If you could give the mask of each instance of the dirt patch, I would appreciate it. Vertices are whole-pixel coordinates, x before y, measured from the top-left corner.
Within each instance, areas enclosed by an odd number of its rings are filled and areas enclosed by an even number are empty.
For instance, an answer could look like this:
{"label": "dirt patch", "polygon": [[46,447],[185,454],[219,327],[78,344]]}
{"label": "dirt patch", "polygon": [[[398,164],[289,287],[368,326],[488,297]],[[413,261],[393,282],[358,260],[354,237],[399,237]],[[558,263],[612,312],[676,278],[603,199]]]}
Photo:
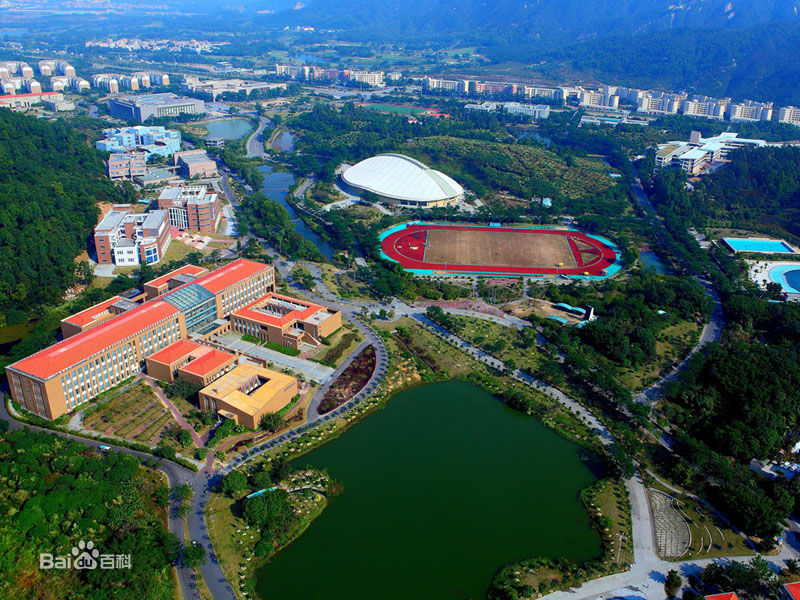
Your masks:
{"label": "dirt patch", "polygon": [[369,346],[364,349],[336,380],[324,395],[319,407],[319,413],[324,414],[340,406],[349,400],[364,388],[374,372],[376,365],[376,358],[374,346]]}

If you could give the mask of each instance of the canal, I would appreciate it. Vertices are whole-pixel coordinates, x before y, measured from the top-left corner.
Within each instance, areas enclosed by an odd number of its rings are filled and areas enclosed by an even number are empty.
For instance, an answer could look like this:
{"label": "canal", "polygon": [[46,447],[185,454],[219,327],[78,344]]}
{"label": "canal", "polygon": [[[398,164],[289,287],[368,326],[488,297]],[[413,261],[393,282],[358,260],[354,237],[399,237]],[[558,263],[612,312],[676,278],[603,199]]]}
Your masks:
{"label": "canal", "polygon": [[326,259],[330,261],[334,254],[334,249],[324,240],[304,223],[293,206],[287,201],[288,191],[295,181],[293,174],[287,171],[276,171],[269,165],[262,165],[257,168],[262,174],[264,179],[261,190],[265,195],[281,204],[288,212],[294,224],[295,231],[315,245]]}
{"label": "canal", "polygon": [[542,555],[581,561],[600,555],[601,543],[577,497],[580,490],[596,480],[598,465],[588,452],[556,435],[533,418],[510,409],[479,388],[459,381],[419,386],[396,395],[386,407],[336,439],[298,460],[296,465],[322,468],[344,483],[344,495],[331,499],[327,508],[308,530],[257,572],[257,589],[263,600],[320,599],[333,600],[435,598],[439,600],[483,599],[496,569],[515,561]]}

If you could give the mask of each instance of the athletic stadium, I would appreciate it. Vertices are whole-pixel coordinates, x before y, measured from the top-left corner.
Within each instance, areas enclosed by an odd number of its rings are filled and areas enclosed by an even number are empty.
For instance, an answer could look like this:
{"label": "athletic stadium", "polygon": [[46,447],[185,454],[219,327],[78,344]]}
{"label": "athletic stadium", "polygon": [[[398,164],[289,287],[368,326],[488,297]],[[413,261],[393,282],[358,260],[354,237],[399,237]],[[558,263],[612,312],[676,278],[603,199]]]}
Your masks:
{"label": "athletic stadium", "polygon": [[463,198],[464,192],[463,188],[449,176],[428,167],[419,161],[401,154],[380,154],[362,161],[344,171],[341,177],[346,186],[356,193],[367,191],[374,193],[385,203],[403,207],[424,208],[445,206]]}
{"label": "athletic stadium", "polygon": [[612,276],[622,268],[620,251],[614,243],[602,237],[573,229],[517,225],[503,227],[499,224],[479,225],[413,221],[395,226],[382,232],[379,237],[382,257],[397,262],[407,271],[420,275],[452,275],[524,277],[552,276],[571,279],[598,280]]}

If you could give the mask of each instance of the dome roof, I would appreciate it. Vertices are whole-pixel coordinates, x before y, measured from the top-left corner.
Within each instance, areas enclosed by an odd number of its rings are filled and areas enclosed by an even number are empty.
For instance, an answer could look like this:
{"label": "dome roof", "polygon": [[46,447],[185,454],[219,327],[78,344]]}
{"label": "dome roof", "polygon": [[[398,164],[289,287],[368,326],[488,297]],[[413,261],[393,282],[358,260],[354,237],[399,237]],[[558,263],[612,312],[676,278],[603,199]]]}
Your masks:
{"label": "dome roof", "polygon": [[425,165],[419,161],[401,154],[380,154],[360,162],[346,170],[342,175],[343,180],[350,186],[372,192],[386,198],[395,199],[407,202],[433,202],[451,199],[463,195],[464,189],[450,177]]}

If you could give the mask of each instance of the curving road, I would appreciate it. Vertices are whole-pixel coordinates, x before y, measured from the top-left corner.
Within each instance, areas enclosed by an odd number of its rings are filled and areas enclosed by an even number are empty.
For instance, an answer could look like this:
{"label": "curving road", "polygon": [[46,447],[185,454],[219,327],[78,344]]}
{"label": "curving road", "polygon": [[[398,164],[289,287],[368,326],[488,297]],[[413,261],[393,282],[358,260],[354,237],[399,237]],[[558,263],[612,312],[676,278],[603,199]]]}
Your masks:
{"label": "curving road", "polygon": [[262,158],[266,156],[264,145],[263,132],[265,128],[270,122],[268,118],[264,117],[260,117],[258,126],[248,139],[246,144],[247,158]]}

